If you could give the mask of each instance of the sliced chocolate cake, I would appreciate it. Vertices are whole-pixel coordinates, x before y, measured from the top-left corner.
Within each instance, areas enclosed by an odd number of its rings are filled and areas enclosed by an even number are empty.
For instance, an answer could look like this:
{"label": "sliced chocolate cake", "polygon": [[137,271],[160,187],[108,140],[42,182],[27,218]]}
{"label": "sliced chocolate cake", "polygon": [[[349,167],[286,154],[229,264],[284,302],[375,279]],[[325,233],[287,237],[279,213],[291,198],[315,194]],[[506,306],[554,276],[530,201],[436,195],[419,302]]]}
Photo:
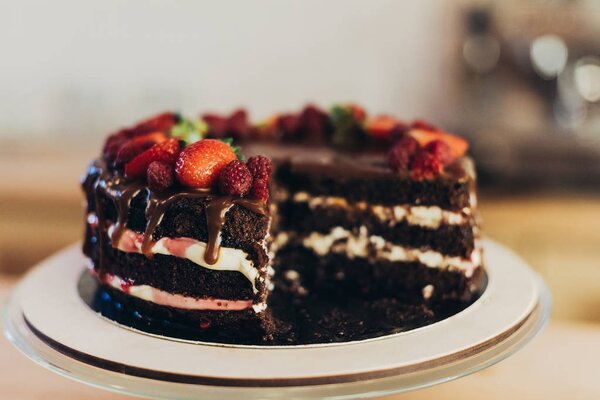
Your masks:
{"label": "sliced chocolate cake", "polygon": [[[109,136],[101,158],[92,163],[83,182],[88,204],[84,253],[90,258],[95,277],[113,303],[165,323],[194,328],[193,339],[237,343],[305,343],[346,340],[402,330],[442,318],[459,305],[466,306],[480,292],[483,279],[476,208],[475,177],[472,161],[466,156],[467,141],[420,121],[408,125],[388,116],[368,117],[361,107],[336,105],[328,114],[311,105],[298,114],[281,114],[255,126],[249,123],[243,110],[226,117],[206,113],[201,120],[189,121],[169,112]],[[243,142],[247,163],[225,135]],[[334,320],[344,319],[344,336],[340,338]]]}
{"label": "sliced chocolate cake", "polygon": [[[265,242],[270,220],[265,199],[256,190],[266,190],[266,181],[259,188],[246,165],[237,160],[236,150],[227,143],[212,139],[201,140],[183,147],[184,141],[164,134],[175,126],[176,118],[165,115],[119,133],[108,140],[103,159],[95,161],[89,168],[83,184],[87,199],[87,231],[83,252],[92,260],[93,270],[101,283],[109,288],[109,293],[123,303],[134,305],[143,314],[162,315],[164,319],[175,323],[203,328],[205,332],[197,339],[208,340],[223,339],[235,342],[256,342],[271,338],[273,328],[270,317],[265,313],[267,296],[269,259],[266,251]],[[111,141],[127,137],[126,143],[139,143],[139,148],[127,155],[125,145],[111,154]],[[254,185],[252,195],[244,196]],[[172,123],[160,122],[161,117]],[[168,126],[156,128],[157,123]],[[220,190],[212,190],[216,184]]]}

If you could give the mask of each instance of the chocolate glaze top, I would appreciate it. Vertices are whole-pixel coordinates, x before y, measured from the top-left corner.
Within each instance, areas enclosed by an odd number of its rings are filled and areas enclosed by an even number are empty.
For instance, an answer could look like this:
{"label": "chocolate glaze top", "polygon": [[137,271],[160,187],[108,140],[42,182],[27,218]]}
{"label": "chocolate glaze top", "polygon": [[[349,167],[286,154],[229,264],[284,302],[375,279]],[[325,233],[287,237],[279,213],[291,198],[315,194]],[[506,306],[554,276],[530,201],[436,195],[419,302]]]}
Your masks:
{"label": "chocolate glaze top", "polygon": [[210,190],[178,188],[163,192],[152,191],[147,185],[136,181],[128,181],[117,172],[111,172],[102,160],[97,160],[89,167],[88,176],[96,176],[95,180],[90,183],[94,193],[95,211],[98,219],[97,228],[97,236],[101,246],[105,236],[108,236],[109,222],[103,213],[103,209],[100,205],[100,196],[104,195],[113,201],[117,212],[117,220],[110,235],[111,245],[116,248],[127,227],[127,216],[133,199],[142,192],[146,194],[146,207],[145,212],[146,222],[141,249],[142,253],[148,257],[152,257],[152,248],[155,243],[153,236],[154,232],[159,225],[169,206],[176,201],[183,198],[202,198],[208,201],[206,208],[208,239],[204,259],[209,265],[213,265],[218,261],[221,237],[221,233],[228,210],[234,205],[239,205],[261,215],[267,215],[267,206],[263,201],[241,197],[226,196],[215,193]]}
{"label": "chocolate glaze top", "polygon": [[[410,179],[409,174],[391,171],[385,153],[374,151],[353,152],[349,151],[341,151],[330,146],[308,146],[288,144],[256,143],[246,143],[244,149],[246,154],[250,155],[259,154],[266,154],[277,163],[287,162],[295,172],[302,172],[318,174],[325,177],[330,176],[341,179],[348,178],[373,178],[390,177]],[[445,168],[444,172],[435,178],[435,180],[444,180],[456,182],[463,182],[473,180],[475,175],[472,161],[470,157],[464,156]]]}

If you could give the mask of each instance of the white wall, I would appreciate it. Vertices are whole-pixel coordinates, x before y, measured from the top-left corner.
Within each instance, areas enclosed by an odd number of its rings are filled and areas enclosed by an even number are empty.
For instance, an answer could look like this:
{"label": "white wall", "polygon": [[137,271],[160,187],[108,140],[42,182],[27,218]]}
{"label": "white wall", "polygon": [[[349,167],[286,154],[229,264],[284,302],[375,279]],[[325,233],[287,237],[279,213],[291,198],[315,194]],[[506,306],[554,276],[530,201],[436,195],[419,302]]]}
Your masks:
{"label": "white wall", "polygon": [[66,134],[97,135],[156,111],[173,108],[194,114],[201,110],[226,110],[245,104],[257,118],[278,110],[295,109],[310,100],[326,105],[332,102],[354,100],[364,104],[371,110],[392,112],[405,117],[428,116],[435,121],[446,119],[453,111],[447,96],[452,89],[452,63],[456,58],[460,16],[456,7],[446,1],[341,0],[179,1],[140,1],[0,0],[0,135]]}

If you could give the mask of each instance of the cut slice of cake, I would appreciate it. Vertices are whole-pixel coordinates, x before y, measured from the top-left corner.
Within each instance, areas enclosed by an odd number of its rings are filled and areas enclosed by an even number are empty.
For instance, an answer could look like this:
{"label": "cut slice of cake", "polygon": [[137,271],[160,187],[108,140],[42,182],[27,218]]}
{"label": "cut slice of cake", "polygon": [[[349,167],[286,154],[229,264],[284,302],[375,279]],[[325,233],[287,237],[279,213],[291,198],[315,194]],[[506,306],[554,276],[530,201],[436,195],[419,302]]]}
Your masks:
{"label": "cut slice of cake", "polygon": [[[248,192],[266,188],[267,182],[255,179],[244,163],[238,161],[235,149],[225,142],[207,139],[188,144],[178,138],[170,137],[170,132],[177,122],[174,116],[163,115],[130,129],[123,130],[109,139],[103,157],[91,165],[83,182],[83,188],[87,197],[87,229],[84,252],[91,259],[94,273],[117,303],[128,306],[140,315],[164,320],[181,328],[188,327],[201,328],[195,339],[237,342],[259,342],[272,336],[273,325],[266,311],[269,259],[266,252],[265,242],[270,220],[265,198]],[[111,140],[122,140],[121,149],[111,154]]]}

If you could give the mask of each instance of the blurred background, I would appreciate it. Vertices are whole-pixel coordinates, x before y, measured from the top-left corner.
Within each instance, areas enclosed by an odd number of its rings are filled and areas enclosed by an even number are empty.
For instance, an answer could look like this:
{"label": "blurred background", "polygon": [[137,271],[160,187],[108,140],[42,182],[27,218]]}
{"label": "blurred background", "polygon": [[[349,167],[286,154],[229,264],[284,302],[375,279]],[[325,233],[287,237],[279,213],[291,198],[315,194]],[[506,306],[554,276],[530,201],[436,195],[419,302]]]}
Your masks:
{"label": "blurred background", "polygon": [[408,119],[420,117],[470,138],[479,170],[482,214],[487,235],[513,248],[543,275],[554,296],[553,318],[562,320],[600,322],[600,0],[467,1],[358,1],[354,0],[306,1],[118,1],[0,1],[0,273],[9,280],[59,248],[79,239],[84,225],[78,181],[89,159],[97,155],[104,136],[117,128],[168,108],[195,115],[201,111],[227,112],[240,105],[248,108],[254,120],[276,111],[297,109],[309,101],[325,106],[335,102],[356,101],[375,113],[384,112]]}

